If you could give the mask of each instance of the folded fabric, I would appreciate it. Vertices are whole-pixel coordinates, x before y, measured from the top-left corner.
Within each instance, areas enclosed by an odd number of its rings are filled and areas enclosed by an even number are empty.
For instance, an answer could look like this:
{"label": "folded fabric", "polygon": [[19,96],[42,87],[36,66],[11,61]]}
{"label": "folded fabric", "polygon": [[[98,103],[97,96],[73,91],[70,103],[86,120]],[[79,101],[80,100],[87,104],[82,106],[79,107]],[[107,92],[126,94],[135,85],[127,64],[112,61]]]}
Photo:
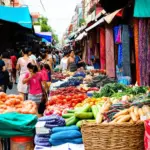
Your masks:
{"label": "folded fabric", "polygon": [[75,130],[79,130],[79,128],[77,126],[73,125],[74,126],[64,127],[56,127],[52,129],[52,133],[54,133],[64,131]]}
{"label": "folded fabric", "polygon": [[0,137],[5,138],[7,138],[15,136],[32,136],[34,135],[35,125],[37,122],[37,117],[36,115],[26,114],[21,114],[14,112],[10,113],[0,114]]}
{"label": "folded fabric", "polygon": [[57,132],[51,135],[51,139],[54,140],[59,140],[70,139],[81,138],[82,136],[80,132],[81,131],[73,130],[68,130],[70,131],[65,131]]}
{"label": "folded fabric", "polygon": [[35,135],[35,136],[34,140],[38,142],[43,142],[41,141],[45,142],[49,141],[50,136],[48,137],[41,136]]}
{"label": "folded fabric", "polygon": [[45,138],[39,137],[36,135],[34,139],[34,141],[35,145],[42,146],[46,146],[47,147],[52,145],[49,143],[49,138]]}
{"label": "folded fabric", "polygon": [[62,126],[65,126],[65,119],[59,116],[55,115],[49,115],[51,116],[46,116],[39,118],[38,122],[39,121],[45,121],[46,122],[45,125],[46,128],[50,128]]}
{"label": "folded fabric", "polygon": [[82,138],[70,139],[56,140],[54,140],[50,138],[49,142],[53,145],[51,146],[56,146],[67,143],[80,144],[84,143],[83,142]]}

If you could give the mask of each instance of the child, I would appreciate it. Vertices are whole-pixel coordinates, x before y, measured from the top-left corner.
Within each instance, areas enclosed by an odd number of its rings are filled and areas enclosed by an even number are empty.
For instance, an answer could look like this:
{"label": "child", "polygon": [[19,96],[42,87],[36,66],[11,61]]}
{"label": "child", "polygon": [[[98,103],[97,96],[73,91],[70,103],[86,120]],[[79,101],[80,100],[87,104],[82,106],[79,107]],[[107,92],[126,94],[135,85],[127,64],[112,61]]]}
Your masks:
{"label": "child", "polygon": [[46,82],[43,78],[41,74],[41,73],[38,72],[38,70],[37,66],[30,63],[27,66],[27,67],[29,71],[30,72],[26,74],[24,80],[23,79],[23,84],[28,84],[29,86],[29,92],[28,99],[31,100],[35,101],[37,105],[38,108],[39,106],[39,105],[41,102],[43,94],[42,83],[46,86]]}

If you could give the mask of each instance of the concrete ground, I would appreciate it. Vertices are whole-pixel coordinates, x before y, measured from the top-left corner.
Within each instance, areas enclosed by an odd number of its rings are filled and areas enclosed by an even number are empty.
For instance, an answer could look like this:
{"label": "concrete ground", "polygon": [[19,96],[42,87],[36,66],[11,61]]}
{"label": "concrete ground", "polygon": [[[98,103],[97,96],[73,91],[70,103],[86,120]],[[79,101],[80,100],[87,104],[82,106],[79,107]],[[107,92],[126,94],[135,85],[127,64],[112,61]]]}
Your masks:
{"label": "concrete ground", "polygon": [[17,85],[15,84],[13,84],[13,89],[11,90],[7,89],[7,94],[18,94],[17,87]]}

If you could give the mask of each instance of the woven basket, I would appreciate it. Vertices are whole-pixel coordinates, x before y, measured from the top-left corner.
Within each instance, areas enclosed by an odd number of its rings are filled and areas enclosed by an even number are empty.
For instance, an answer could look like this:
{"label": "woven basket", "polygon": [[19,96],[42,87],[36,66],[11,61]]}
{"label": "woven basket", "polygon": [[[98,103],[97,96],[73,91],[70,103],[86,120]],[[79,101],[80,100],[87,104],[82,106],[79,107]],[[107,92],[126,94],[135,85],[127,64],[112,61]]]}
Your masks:
{"label": "woven basket", "polygon": [[85,150],[144,150],[144,125],[143,123],[133,124],[128,123],[124,124],[98,124],[88,123],[84,122],[81,128],[81,129],[83,140],[85,146]]}

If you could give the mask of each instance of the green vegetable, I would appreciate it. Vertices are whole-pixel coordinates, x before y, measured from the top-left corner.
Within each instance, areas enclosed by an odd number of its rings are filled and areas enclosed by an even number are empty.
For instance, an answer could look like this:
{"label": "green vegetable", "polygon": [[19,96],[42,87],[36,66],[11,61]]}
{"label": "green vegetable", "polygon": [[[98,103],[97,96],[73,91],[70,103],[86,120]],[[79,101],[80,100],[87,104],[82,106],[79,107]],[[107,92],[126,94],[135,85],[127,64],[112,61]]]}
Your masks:
{"label": "green vegetable", "polygon": [[82,120],[81,120],[79,121],[78,121],[76,125],[77,127],[81,128],[82,122]]}
{"label": "green vegetable", "polygon": [[77,118],[82,119],[92,119],[94,117],[93,114],[94,113],[88,112],[76,112],[75,115]]}
{"label": "green vegetable", "polygon": [[94,116],[95,120],[99,111],[96,105],[93,105],[92,108],[92,112]]}
{"label": "green vegetable", "polygon": [[76,111],[74,110],[67,110],[68,113],[74,113]]}
{"label": "green vegetable", "polygon": [[76,125],[75,124],[80,120],[78,119],[74,116],[72,116],[72,117],[66,120],[66,126]]}
{"label": "green vegetable", "polygon": [[81,109],[79,112],[88,112],[91,108],[90,104],[85,104]]}
{"label": "green vegetable", "polygon": [[69,118],[75,115],[73,114],[75,113],[66,113],[68,114],[63,114],[62,117],[65,118]]}

